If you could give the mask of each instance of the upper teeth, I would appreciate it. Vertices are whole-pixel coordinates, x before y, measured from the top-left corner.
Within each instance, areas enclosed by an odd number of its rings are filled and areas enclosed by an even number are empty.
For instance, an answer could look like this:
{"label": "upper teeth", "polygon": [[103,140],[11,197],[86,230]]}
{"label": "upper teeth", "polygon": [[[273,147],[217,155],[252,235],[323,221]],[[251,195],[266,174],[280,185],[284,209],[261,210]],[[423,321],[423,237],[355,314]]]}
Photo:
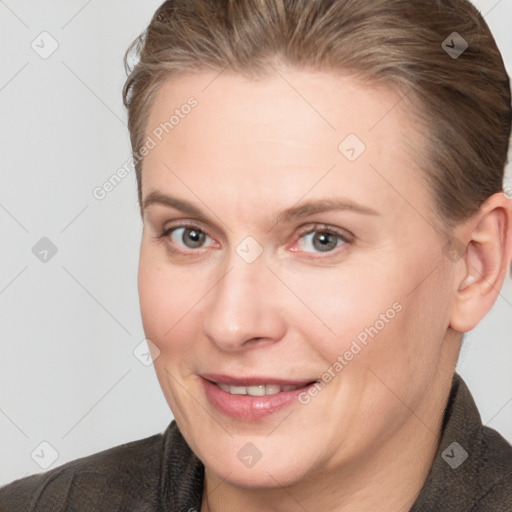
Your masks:
{"label": "upper teeth", "polygon": [[236,386],[218,383],[217,385],[224,391],[236,395],[242,395],[261,396],[274,394],[278,393],[282,391],[289,391],[294,390],[299,388],[301,386],[287,385],[282,386],[273,384],[262,385],[240,386]]}

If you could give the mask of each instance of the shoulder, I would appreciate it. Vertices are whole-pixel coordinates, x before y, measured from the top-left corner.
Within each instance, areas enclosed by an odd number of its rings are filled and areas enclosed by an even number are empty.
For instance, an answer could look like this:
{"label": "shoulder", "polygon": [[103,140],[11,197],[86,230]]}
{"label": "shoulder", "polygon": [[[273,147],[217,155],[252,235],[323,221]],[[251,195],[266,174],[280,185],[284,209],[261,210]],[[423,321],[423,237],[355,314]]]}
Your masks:
{"label": "shoulder", "polygon": [[449,510],[453,512],[512,512],[512,447],[506,439],[493,429],[483,425],[476,405],[467,386],[460,376],[455,374],[450,395],[445,412],[440,443],[428,478],[411,512],[429,512],[433,510]]}
{"label": "shoulder", "polygon": [[478,469],[478,486],[481,490],[481,495],[470,512],[507,512],[512,510],[512,446],[499,433],[492,429],[487,427],[483,427],[481,433],[480,466]]}
{"label": "shoulder", "polygon": [[164,439],[165,435],[159,434],[147,438],[125,444],[82,458],[70,462],[47,472],[20,479],[0,488],[0,511],[16,512],[21,511],[54,512],[68,509],[79,510],[83,512],[97,510],[151,510],[153,505],[158,499],[159,478]]}
{"label": "shoulder", "polygon": [[[467,508],[472,512],[491,512],[512,511],[512,445],[497,431],[487,426],[483,425],[475,403],[466,385],[462,383],[461,394],[463,398],[464,406],[458,422],[465,425],[460,427],[461,442],[467,453],[467,460],[463,462],[460,468],[462,480],[466,485],[465,490],[466,494],[472,493],[474,497],[473,505]],[[465,488],[461,485],[460,490]]]}

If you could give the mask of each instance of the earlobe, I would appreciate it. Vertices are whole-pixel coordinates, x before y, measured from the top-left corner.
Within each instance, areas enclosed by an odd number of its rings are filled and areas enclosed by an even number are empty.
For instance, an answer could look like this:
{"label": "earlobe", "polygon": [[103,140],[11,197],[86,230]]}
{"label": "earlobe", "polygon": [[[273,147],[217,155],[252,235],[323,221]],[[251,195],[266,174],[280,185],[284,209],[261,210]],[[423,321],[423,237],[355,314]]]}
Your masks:
{"label": "earlobe", "polygon": [[459,274],[458,282],[455,282],[456,288],[450,323],[450,327],[459,332],[466,332],[474,328],[483,318],[493,306],[499,294],[505,278],[508,274],[512,247],[512,204],[500,193],[492,196],[482,204],[480,210],[465,227],[465,239],[469,239],[465,254],[456,265],[464,265]]}

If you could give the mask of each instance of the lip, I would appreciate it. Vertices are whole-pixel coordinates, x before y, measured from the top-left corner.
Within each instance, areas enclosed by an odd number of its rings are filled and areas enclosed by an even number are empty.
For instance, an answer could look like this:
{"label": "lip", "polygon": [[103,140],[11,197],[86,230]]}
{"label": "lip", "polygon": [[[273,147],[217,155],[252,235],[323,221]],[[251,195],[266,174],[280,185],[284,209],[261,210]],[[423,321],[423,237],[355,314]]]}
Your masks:
{"label": "lip", "polygon": [[[201,379],[208,401],[221,413],[229,417],[245,421],[255,421],[276,413],[292,405],[298,401],[298,396],[314,384],[314,379],[298,381],[278,379],[270,377],[247,377],[239,378],[225,375],[211,374],[201,374]],[[241,395],[233,395],[221,389],[216,383],[237,386],[243,386],[268,384],[301,386],[297,389],[288,391],[281,391],[275,394],[261,396]]]}

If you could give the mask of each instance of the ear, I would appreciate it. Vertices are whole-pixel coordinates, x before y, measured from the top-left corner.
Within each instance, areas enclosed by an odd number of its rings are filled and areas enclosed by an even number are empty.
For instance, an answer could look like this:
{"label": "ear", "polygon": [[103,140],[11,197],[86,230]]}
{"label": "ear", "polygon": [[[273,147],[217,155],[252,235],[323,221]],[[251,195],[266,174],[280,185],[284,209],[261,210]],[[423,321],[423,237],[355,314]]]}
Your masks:
{"label": "ear", "polygon": [[494,304],[502,287],[503,283],[509,272],[512,255],[512,201],[501,191],[488,198],[481,206],[479,210],[464,227],[458,236],[458,240],[467,240],[461,259],[455,263],[458,267],[455,273],[454,290],[455,295],[451,314],[450,327],[459,332],[464,333],[474,328],[490,310]]}

